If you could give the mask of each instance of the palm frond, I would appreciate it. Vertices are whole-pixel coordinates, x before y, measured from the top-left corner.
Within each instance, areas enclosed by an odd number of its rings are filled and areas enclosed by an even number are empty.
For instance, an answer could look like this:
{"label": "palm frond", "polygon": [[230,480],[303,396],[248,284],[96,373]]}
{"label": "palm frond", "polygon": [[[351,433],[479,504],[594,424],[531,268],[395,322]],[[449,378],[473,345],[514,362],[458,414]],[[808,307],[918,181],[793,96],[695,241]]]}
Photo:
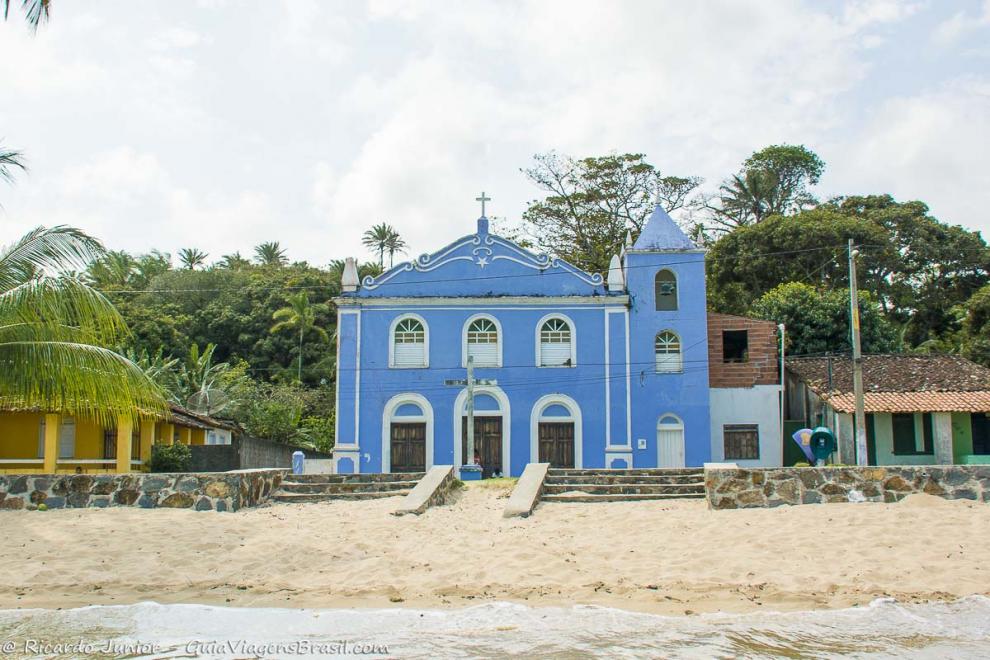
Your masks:
{"label": "palm frond", "polygon": [[59,273],[69,270],[83,270],[92,262],[104,256],[106,252],[100,241],[75,228],[64,226],[56,226],[51,228],[39,227],[31,231],[14,243],[0,250],[0,289],[5,289],[21,283],[27,279],[28,274],[38,272]]}
{"label": "palm frond", "polygon": [[158,388],[130,361],[109,349],[83,344],[66,342],[0,342],[0,408],[59,412],[94,420],[107,425],[115,424],[117,419],[135,419],[141,416],[162,416],[167,414],[166,404]]}
{"label": "palm frond", "polygon": [[0,148],[0,178],[9,182],[13,180],[13,169],[18,168],[23,171],[27,169],[23,159],[23,154],[19,151]]}
{"label": "palm frond", "polygon": [[[21,6],[25,13],[25,18],[32,29],[36,30],[42,21],[50,19],[50,0],[21,0]],[[11,0],[0,0],[3,6],[4,20],[8,18]]]}
{"label": "palm frond", "polygon": [[86,342],[110,346],[129,334],[125,322],[111,302],[102,294],[76,279],[65,277],[43,277],[25,282],[7,290],[0,290],[0,323],[23,323],[41,327],[72,327],[79,331],[78,338]]}

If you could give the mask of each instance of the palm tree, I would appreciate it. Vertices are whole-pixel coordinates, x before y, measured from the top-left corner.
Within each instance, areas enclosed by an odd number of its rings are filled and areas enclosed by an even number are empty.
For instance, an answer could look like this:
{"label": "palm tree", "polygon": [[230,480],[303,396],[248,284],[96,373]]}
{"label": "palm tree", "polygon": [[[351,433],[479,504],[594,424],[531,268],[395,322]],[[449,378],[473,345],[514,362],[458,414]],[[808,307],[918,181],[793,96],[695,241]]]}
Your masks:
{"label": "palm tree", "polygon": [[242,270],[250,265],[250,261],[242,256],[239,252],[234,252],[234,253],[223,256],[219,263],[220,267],[229,270]]}
{"label": "palm tree", "polygon": [[404,252],[407,245],[397,232],[393,230],[387,239],[385,247],[390,257],[390,268],[394,266],[394,256],[396,252]]}
{"label": "palm tree", "polygon": [[109,251],[101,258],[93,262],[87,270],[86,276],[90,282],[98,288],[125,287],[130,283],[132,277],[135,273],[137,264],[134,258],[125,251]]}
{"label": "palm tree", "polygon": [[187,359],[178,367],[176,375],[176,394],[182,404],[209,415],[219,411],[230,401],[219,380],[232,368],[230,364],[225,362],[213,363],[216,344],[209,343],[201,352],[197,344],[192,344]]}
{"label": "palm tree", "polygon": [[106,251],[97,240],[74,228],[57,226],[52,228],[39,227],[12,244],[0,249],[0,406],[6,409],[58,412],[90,419],[106,425],[115,425],[120,418],[135,420],[139,415],[165,415],[166,404],[158,388],[129,360],[106,347],[119,344],[128,333],[124,320],[107,298],[77,278],[65,274],[74,269],[83,270],[93,261],[106,256]]}
{"label": "palm tree", "polygon": [[265,242],[255,247],[255,258],[260,265],[274,267],[283,267],[288,261],[285,254],[285,250],[280,248],[280,244],[276,241]]}
{"label": "palm tree", "polygon": [[0,146],[0,179],[10,182],[14,179],[13,169],[18,168],[23,171],[27,170],[24,163],[22,153],[14,150],[9,150]]}
{"label": "palm tree", "polygon": [[198,266],[203,266],[208,255],[208,254],[195,248],[184,248],[179,250],[179,258],[184,267],[189,270],[193,270]]}
{"label": "palm tree", "polygon": [[303,338],[309,332],[313,332],[324,342],[329,342],[330,338],[324,329],[315,325],[315,314],[320,305],[310,305],[306,291],[287,296],[288,305],[274,312],[273,319],[278,322],[269,330],[273,334],[283,330],[297,331],[299,336],[299,348],[297,372],[297,380],[301,381]]}
{"label": "palm tree", "polygon": [[398,236],[397,232],[387,223],[381,223],[374,226],[363,234],[362,242],[366,247],[378,252],[379,258],[379,267],[384,269],[384,255],[388,248],[388,244],[393,236]]}
{"label": "palm tree", "polygon": [[[25,13],[25,17],[31,27],[36,29],[42,21],[49,18],[51,0],[20,0]],[[4,19],[6,20],[9,14],[11,0],[0,0],[2,4],[3,8]]]}
{"label": "palm tree", "polygon": [[722,207],[722,214],[733,220],[736,226],[757,224],[770,215],[782,213],[780,187],[775,173],[763,170],[747,170],[741,175],[734,175],[720,187],[720,196]]}

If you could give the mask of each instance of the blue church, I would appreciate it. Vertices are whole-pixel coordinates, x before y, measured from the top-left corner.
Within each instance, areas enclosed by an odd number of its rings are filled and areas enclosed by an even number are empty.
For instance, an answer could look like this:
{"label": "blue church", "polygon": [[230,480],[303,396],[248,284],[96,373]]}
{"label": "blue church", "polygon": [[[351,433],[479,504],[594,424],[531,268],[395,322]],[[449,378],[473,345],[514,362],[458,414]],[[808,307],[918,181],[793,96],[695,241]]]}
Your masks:
{"label": "blue church", "polygon": [[473,463],[466,454],[467,420],[466,370],[471,357],[475,379],[474,414],[475,448],[486,475],[520,475],[529,462],[550,462],[554,467],[621,468],[698,466],[711,459],[705,276],[704,254],[659,206],[648,220],[636,242],[614,257],[607,277],[586,272],[562,260],[532,252],[490,232],[487,218],[478,218],[476,231],[434,252],[359,281],[354,259],[347,259],[338,306],[338,354],[335,461],[338,473],[422,471],[436,465]]}

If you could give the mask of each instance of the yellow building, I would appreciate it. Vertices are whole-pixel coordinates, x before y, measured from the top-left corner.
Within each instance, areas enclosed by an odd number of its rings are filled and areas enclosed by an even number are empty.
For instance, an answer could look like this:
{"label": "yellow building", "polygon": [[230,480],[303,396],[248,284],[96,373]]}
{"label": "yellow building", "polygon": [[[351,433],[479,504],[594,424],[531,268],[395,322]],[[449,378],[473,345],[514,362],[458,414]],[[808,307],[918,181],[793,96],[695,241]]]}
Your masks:
{"label": "yellow building", "polygon": [[107,427],[95,422],[59,414],[12,411],[0,411],[0,474],[23,473],[122,473],[147,470],[152,445],[179,443],[190,445],[230,444],[234,426],[172,405],[169,418],[147,418],[134,425],[129,419],[113,427]]}

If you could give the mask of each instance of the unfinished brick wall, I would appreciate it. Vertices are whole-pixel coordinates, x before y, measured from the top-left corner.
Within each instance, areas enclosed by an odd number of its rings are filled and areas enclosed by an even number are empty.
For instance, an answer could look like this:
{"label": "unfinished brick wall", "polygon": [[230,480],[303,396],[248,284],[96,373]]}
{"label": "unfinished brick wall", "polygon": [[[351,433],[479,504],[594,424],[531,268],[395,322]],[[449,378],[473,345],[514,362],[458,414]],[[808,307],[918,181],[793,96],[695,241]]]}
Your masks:
{"label": "unfinished brick wall", "polygon": [[[777,328],[774,322],[724,314],[708,313],[709,379],[711,388],[736,388],[751,387],[755,385],[771,385],[779,383],[779,361]],[[746,330],[748,334],[748,359],[742,362],[725,362],[723,352],[723,332],[727,330]]]}

